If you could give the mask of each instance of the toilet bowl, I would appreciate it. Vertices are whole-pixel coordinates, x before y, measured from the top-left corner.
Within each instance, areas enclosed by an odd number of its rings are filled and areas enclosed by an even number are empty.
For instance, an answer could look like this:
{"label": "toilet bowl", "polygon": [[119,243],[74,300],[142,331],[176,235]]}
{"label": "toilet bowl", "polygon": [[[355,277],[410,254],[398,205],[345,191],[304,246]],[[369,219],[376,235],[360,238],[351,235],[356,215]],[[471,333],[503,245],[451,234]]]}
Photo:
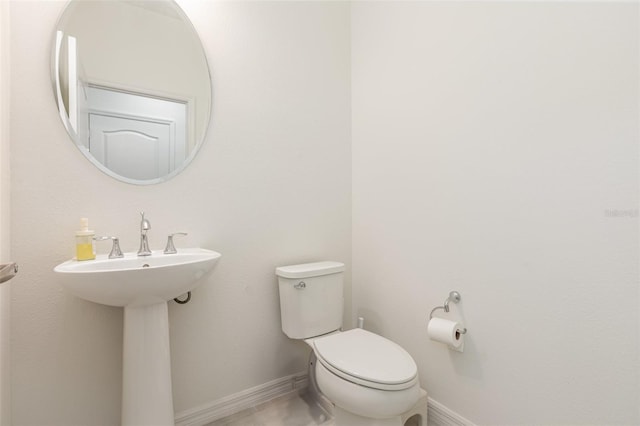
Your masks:
{"label": "toilet bowl", "polygon": [[[400,425],[400,416],[412,408],[421,396],[416,364],[408,353],[397,344],[376,334],[360,329],[355,329],[306,341],[312,347],[317,358],[315,372],[319,390],[340,409],[351,414],[348,424],[352,425],[359,416],[363,419],[363,424],[371,424],[371,419],[379,419],[379,424]],[[336,413],[337,417],[345,417],[345,413]]]}
{"label": "toilet bowl", "polygon": [[426,426],[426,392],[420,388],[417,367],[411,356],[399,345],[381,336],[362,329],[339,331],[342,324],[342,297],[344,264],[337,262],[318,262],[314,263],[281,267],[276,269],[279,282],[282,328],[285,334],[292,339],[304,340],[312,348],[316,358],[313,383],[317,383],[318,390],[334,405],[335,426],[402,426],[407,419],[411,418],[411,425]]}

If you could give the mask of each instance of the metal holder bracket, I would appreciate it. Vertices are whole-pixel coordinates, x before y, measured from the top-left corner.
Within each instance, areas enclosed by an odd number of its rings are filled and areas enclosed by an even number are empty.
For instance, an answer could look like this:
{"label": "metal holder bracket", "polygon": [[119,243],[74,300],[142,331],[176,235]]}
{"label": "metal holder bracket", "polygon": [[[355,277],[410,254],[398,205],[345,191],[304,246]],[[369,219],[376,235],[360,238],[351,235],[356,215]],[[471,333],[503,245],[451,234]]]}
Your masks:
{"label": "metal holder bracket", "polygon": [[[430,313],[429,318],[431,320],[436,310],[443,309],[447,314],[450,310],[449,305],[450,302],[459,303],[461,299],[461,294],[457,291],[451,291],[448,297],[445,301],[443,306],[438,306],[432,309]],[[466,334],[467,330],[465,327],[463,330],[459,330],[460,334]]]}

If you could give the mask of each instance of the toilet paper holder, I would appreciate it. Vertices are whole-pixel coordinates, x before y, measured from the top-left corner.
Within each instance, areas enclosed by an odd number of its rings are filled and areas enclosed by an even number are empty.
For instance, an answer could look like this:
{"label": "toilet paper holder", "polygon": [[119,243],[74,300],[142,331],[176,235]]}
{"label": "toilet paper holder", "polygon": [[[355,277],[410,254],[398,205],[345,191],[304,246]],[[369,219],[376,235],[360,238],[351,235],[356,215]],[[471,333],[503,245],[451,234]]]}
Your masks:
{"label": "toilet paper holder", "polygon": [[[461,299],[461,294],[457,291],[451,291],[448,297],[445,301],[443,306],[438,306],[432,309],[429,317],[430,321],[433,317],[435,311],[439,309],[443,309],[447,314],[450,310],[449,305],[450,302],[459,303]],[[465,334],[467,331],[466,326],[463,330],[459,330],[460,334]]]}

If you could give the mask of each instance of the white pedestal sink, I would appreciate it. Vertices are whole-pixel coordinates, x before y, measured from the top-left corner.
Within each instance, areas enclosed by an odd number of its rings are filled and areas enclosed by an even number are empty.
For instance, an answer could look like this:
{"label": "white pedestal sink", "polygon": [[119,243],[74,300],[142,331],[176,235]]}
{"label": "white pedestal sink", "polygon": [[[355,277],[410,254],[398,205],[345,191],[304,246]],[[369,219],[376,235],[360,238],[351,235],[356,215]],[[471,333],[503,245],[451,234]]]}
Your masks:
{"label": "white pedestal sink", "polygon": [[122,425],[174,425],[174,416],[171,379],[168,316],[167,302],[195,288],[201,283],[200,279],[213,269],[221,255],[213,251],[196,248],[180,250],[177,254],[164,255],[161,251],[154,251],[151,256],[138,257],[136,253],[126,253],[121,259],[109,259],[104,255],[90,261],[67,261],[55,267],[54,271],[62,276],[61,285],[78,297],[101,304],[124,307]]}

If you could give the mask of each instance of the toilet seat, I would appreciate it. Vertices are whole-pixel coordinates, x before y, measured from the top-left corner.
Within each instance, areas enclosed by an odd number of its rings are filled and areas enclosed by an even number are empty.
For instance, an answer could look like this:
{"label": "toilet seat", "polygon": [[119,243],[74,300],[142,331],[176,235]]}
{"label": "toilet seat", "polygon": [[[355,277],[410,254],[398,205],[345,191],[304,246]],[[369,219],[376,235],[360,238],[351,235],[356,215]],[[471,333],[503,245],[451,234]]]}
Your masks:
{"label": "toilet seat", "polygon": [[418,378],[417,367],[412,357],[399,345],[381,336],[362,329],[355,329],[344,332],[329,335],[313,340],[313,348],[320,363],[329,371],[347,381],[374,389],[385,390],[402,390],[407,389],[417,384]]}

